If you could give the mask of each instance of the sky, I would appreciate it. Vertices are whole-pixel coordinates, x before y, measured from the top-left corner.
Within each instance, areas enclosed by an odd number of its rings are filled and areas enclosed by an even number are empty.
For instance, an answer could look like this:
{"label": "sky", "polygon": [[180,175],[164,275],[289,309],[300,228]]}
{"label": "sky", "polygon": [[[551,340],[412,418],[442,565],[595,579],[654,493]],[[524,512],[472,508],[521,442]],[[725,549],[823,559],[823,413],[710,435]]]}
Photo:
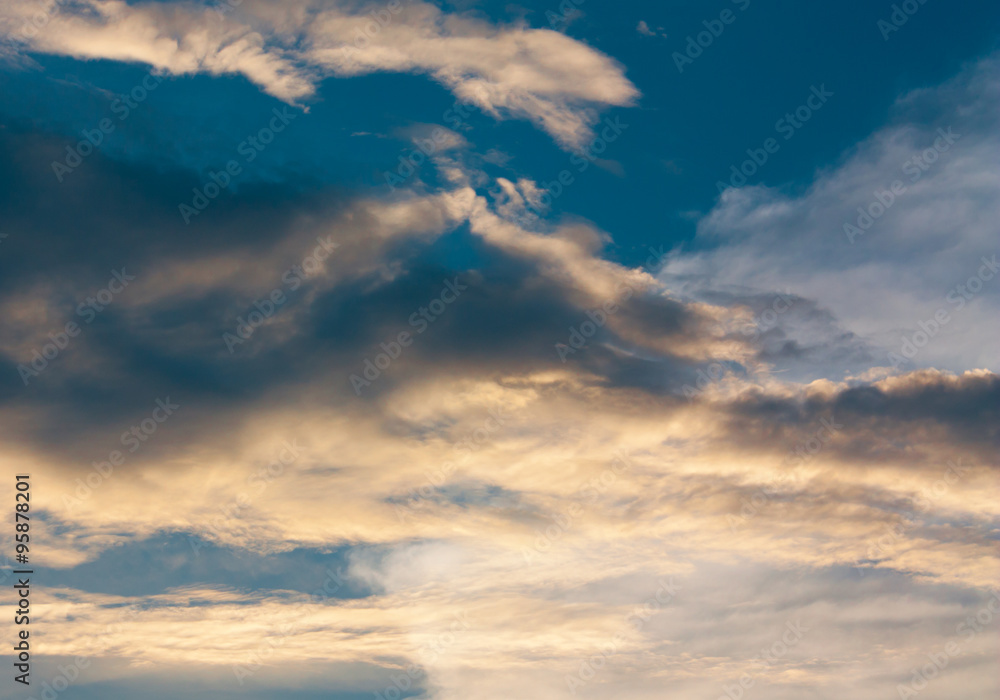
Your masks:
{"label": "sky", "polygon": [[[813,3],[738,0],[514,3],[333,0],[0,0],[0,455],[8,525],[0,531],[5,645],[30,631],[29,676],[6,645],[0,699],[572,700],[994,699],[1000,691],[1000,510],[997,505],[1000,401],[1000,5],[983,0]],[[30,621],[17,623],[15,497],[18,481],[30,483]]]}

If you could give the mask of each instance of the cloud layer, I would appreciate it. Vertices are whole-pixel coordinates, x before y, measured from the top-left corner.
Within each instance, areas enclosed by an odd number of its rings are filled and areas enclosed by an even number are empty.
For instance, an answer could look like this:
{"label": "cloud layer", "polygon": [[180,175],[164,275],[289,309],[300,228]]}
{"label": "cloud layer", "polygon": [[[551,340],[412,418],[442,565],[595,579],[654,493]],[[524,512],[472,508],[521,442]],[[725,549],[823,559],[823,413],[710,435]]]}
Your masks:
{"label": "cloud layer", "polygon": [[[390,195],[289,182],[228,190],[188,225],[177,210],[199,183],[196,174],[93,155],[74,177],[58,184],[49,165],[67,143],[22,125],[0,130],[3,238],[0,254],[0,433],[7,470],[32,473],[34,554],[46,583],[32,600],[45,650],[38,673],[51,680],[78,656],[92,659],[73,690],[80,697],[167,697],[168,690],[206,697],[428,697],[444,699],[731,697],[743,678],[747,698],[889,698],[944,652],[950,666],[936,671],[921,698],[995,696],[998,436],[1000,386],[992,337],[998,294],[988,278],[927,344],[912,335],[995,251],[997,62],[991,58],[938,87],[902,97],[893,120],[801,190],[731,187],[699,222],[696,242],[635,267],[611,260],[612,235],[588,220],[545,216],[540,185],[499,158],[500,176],[456,133],[429,159],[443,185],[403,185]],[[25,51],[143,63],[170,74],[241,74],[280,100],[307,105],[322,79],[385,71],[425,74],[497,118],[528,118],[572,151],[587,143],[596,108],[630,104],[638,95],[615,62],[582,43],[548,30],[496,25],[419,2],[381,7],[252,2],[231,6],[87,1],[83,3],[3,4],[4,27],[15,30],[40,11],[48,19],[17,45]],[[865,227],[855,219],[897,178],[908,188]],[[919,352],[910,357],[895,338],[910,338]],[[912,162],[931,148],[936,162]]]}
{"label": "cloud layer", "polygon": [[253,0],[209,6],[193,3],[127,3],[120,0],[93,0],[69,4],[51,0],[5,2],[0,11],[0,28],[12,37],[15,46],[29,52],[143,63],[158,71],[179,75],[206,73],[211,75],[240,74],[277,99],[300,105],[314,96],[317,82],[326,76],[348,77],[379,72],[424,73],[453,92],[459,98],[496,118],[524,118],[550,134],[564,149],[580,150],[593,139],[591,128],[597,121],[597,109],[634,103],[639,93],[612,59],[577,41],[551,30],[516,26],[498,27],[476,18],[446,14],[433,4],[395,0],[387,4],[321,3],[298,0],[278,5]]}

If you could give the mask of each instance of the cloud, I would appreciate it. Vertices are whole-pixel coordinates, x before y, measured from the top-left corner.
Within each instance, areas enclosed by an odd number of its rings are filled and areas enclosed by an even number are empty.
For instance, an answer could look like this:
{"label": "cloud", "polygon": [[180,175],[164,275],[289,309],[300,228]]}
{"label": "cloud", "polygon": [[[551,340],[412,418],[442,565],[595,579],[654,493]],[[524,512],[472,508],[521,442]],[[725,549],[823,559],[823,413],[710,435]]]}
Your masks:
{"label": "cloud", "polygon": [[[1000,156],[997,115],[1000,102],[1000,63],[993,56],[971,66],[945,85],[913,92],[898,99],[893,122],[844,154],[838,163],[819,172],[804,192],[792,194],[779,187],[760,185],[726,189],[711,212],[699,222],[695,246],[672,257],[660,277],[668,286],[683,288],[694,298],[715,298],[721,293],[748,297],[781,289],[808,300],[830,317],[826,329],[795,327],[796,314],[784,315],[775,328],[796,344],[791,350],[826,346],[824,361],[812,354],[814,376],[866,370],[865,363],[902,368],[935,367],[957,370],[974,367],[1000,368],[992,319],[1000,310],[1000,281],[995,270],[998,250],[994,233],[1000,199],[994,164]],[[776,367],[789,367],[782,357],[773,357]]]}
{"label": "cloud", "polygon": [[654,31],[645,20],[640,20],[635,28],[637,32],[645,36],[656,36],[667,37],[667,34],[663,31],[663,27],[657,27]]}
{"label": "cloud", "polygon": [[[423,73],[496,119],[526,119],[548,133],[565,149],[580,150],[593,138],[591,129],[598,121],[597,109],[633,104],[639,94],[614,60],[559,32],[518,26],[500,27],[463,15],[447,15],[431,3],[391,3],[392,7],[319,4],[302,0],[280,5],[250,0],[225,13],[196,3],[126,3],[119,0],[90,0],[69,6],[51,0],[7,3],[0,15],[0,26],[29,52],[144,63],[159,71],[174,74],[240,74],[280,100],[303,105],[314,96],[316,83],[324,76],[348,77],[380,72]],[[42,26],[33,26],[34,17],[43,18]]]}
{"label": "cloud", "polygon": [[[0,336],[0,435],[10,469],[30,471],[38,504],[31,533],[49,582],[33,599],[48,655],[98,655],[79,692],[97,695],[107,687],[160,689],[183,674],[193,693],[238,693],[234,666],[254,669],[249,685],[260,697],[379,693],[403,677],[413,690],[445,699],[574,698],[568,677],[582,680],[586,697],[659,697],[667,685],[681,697],[718,697],[745,673],[755,673],[761,697],[885,697],[955,636],[964,652],[934,688],[986,700],[996,635],[959,636],[960,626],[988,603],[995,576],[998,376],[991,370],[886,369],[873,338],[854,330],[869,309],[848,310],[809,279],[858,268],[846,239],[817,259],[791,244],[827,230],[808,215],[807,203],[838,226],[836,199],[881,183],[889,138],[874,138],[799,197],[768,190],[728,190],[698,235],[726,243],[635,269],[606,259],[611,235],[585,220],[526,216],[540,200],[539,186],[528,178],[493,178],[473,165],[458,134],[431,160],[449,176],[437,190],[415,185],[387,196],[284,185],[228,192],[188,227],[176,215],[196,177],[94,157],[80,176],[57,187],[44,163],[65,144],[47,136],[5,129],[0,136],[0,180],[10,184],[0,269],[0,308],[9,327]],[[136,273],[135,281],[26,386],[16,370],[122,264]],[[913,276],[890,250],[916,266],[943,252],[924,230],[912,240],[890,226],[864,234],[873,258],[915,295]],[[950,206],[949,178],[993,192],[980,151],[991,147],[982,127],[965,131],[946,177],[914,201]],[[302,6],[248,6],[281,34],[306,26]],[[988,241],[980,222],[991,204],[976,201],[957,237],[963,258]],[[167,396],[180,407],[132,452],[124,439]],[[417,5],[449,41],[482,25]],[[761,667],[760,657],[801,621],[802,639]],[[222,334],[235,334],[253,311],[266,316],[230,352]],[[260,311],[275,289],[287,296],[271,313]],[[970,118],[992,121],[967,94]],[[433,309],[450,282],[461,294]],[[378,371],[362,392],[350,377]],[[869,293],[893,293],[877,275]],[[853,371],[843,380],[828,369],[840,363]],[[408,135],[424,139],[432,125],[416,125]],[[346,581],[331,593],[328,568]],[[900,141],[907,153],[926,129]],[[127,458],[108,471],[113,450]]]}
{"label": "cloud", "polygon": [[68,5],[50,0],[32,2],[6,3],[1,19],[5,30],[30,51],[91,59],[98,58],[150,64],[156,70],[180,75],[204,72],[215,75],[238,73],[280,99],[293,102],[312,94],[313,89],[309,75],[297,67],[281,47],[268,42],[248,25],[228,22],[206,7],[193,4],[150,3],[137,6],[118,0],[92,0],[79,4]]}

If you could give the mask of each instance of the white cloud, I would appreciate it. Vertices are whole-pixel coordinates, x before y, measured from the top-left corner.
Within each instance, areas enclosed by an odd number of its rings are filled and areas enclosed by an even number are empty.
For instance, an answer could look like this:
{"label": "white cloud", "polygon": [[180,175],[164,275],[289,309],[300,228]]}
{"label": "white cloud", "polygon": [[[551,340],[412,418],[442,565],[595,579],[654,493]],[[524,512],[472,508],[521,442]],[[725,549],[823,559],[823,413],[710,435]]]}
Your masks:
{"label": "white cloud", "polygon": [[[49,0],[0,4],[0,28],[20,40],[26,51],[145,63],[170,74],[241,74],[273,96],[290,103],[300,103],[314,95],[316,81],[326,74],[346,77],[381,72],[423,73],[497,119],[527,119],[551,135],[565,149],[580,149],[591,139],[598,108],[631,104],[639,95],[616,61],[573,39],[547,29],[493,25],[478,19],[446,14],[434,5],[422,2],[358,7],[355,3],[319,4],[305,0],[280,4],[248,0],[225,14],[191,2],[128,4],[120,0],[86,0],[71,7]],[[45,18],[40,27],[30,27],[34,16]]]}
{"label": "white cloud", "polygon": [[[948,319],[905,368],[936,366],[957,371],[982,367],[1000,370],[1000,346],[995,320],[1000,310],[1000,275],[983,266],[1000,254],[996,223],[1000,218],[1000,179],[995,168],[1000,159],[1000,63],[994,58],[972,67],[945,85],[907,95],[899,100],[895,121],[846,154],[842,162],[819,173],[804,194],[791,195],[778,188],[763,186],[729,188],[698,226],[698,250],[676,254],[660,276],[668,284],[699,296],[721,291],[735,294],[789,289],[829,310],[842,327],[874,346],[871,365],[890,366],[889,352],[900,353],[905,341],[933,322],[935,312],[944,309]],[[992,279],[972,283],[973,294],[957,289],[982,272]],[[901,194],[891,195],[893,181],[905,187]],[[871,223],[858,212],[859,207],[873,212]],[[811,332],[797,339],[802,342],[819,337]],[[967,297],[959,305],[952,290]],[[830,368],[815,367],[820,376]]]}

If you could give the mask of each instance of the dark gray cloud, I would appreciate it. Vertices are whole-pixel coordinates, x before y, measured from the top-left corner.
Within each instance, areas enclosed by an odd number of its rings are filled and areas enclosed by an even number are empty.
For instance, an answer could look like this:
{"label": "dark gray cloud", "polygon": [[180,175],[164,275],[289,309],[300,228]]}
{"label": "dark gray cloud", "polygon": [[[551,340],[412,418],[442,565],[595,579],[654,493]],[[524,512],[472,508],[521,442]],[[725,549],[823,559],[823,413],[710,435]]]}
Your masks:
{"label": "dark gray cloud", "polygon": [[[1000,443],[997,424],[1000,417],[1000,377],[987,373],[957,377],[932,371],[926,371],[888,380],[884,384],[858,386],[804,398],[783,398],[760,391],[749,391],[729,406],[733,439],[736,443],[789,452],[822,429],[824,421],[840,426],[835,437],[823,440],[824,450],[860,464],[883,461],[905,460],[920,468],[928,457],[921,449],[932,446],[950,450],[952,459],[971,454],[983,463],[996,465],[996,450]],[[914,443],[914,436],[920,436],[919,444]]]}

